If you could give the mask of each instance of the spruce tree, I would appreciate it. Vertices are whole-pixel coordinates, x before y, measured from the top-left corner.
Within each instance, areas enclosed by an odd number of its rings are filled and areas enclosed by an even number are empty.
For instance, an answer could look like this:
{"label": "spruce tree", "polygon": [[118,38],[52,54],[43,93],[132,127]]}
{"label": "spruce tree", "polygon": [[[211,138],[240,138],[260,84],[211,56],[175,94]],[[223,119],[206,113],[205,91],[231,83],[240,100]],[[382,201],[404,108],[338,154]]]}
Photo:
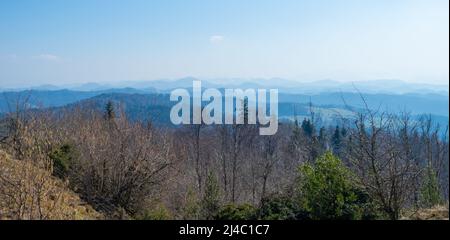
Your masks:
{"label": "spruce tree", "polygon": [[333,153],[338,156],[340,155],[341,147],[341,132],[339,126],[336,126],[335,131],[334,133],[331,142],[332,140],[333,149]]}
{"label": "spruce tree", "polygon": [[323,126],[322,128],[320,128],[318,140],[320,145],[321,151],[321,152],[325,150],[328,150],[327,137],[326,130]]}
{"label": "spruce tree", "polygon": [[427,166],[425,170],[425,174],[421,191],[421,200],[422,206],[429,208],[442,203],[442,199],[440,193],[438,181],[437,177],[435,172],[431,166]]}
{"label": "spruce tree", "polygon": [[115,118],[115,112],[114,105],[112,101],[108,101],[105,107],[105,119],[110,120]]}
{"label": "spruce tree", "polygon": [[306,134],[304,135],[310,136],[310,124],[309,120],[305,119],[302,122],[302,123],[301,127],[303,131]]}
{"label": "spruce tree", "polygon": [[302,123],[302,129],[306,136],[311,137],[313,136],[314,132],[314,127],[310,120],[308,119],[304,119]]}
{"label": "spruce tree", "polygon": [[187,192],[184,204],[183,208],[182,206],[183,218],[185,220],[197,220],[199,217],[199,203],[198,198],[194,191],[190,187]]}
{"label": "spruce tree", "polygon": [[202,213],[203,217],[207,220],[212,220],[214,217],[218,212],[220,208],[220,191],[218,183],[216,176],[212,173],[210,172],[208,175],[207,179],[203,198],[201,202]]}
{"label": "spruce tree", "polygon": [[300,176],[298,180],[298,193],[300,207],[308,214],[310,218],[318,220],[325,219],[359,219],[363,218],[368,206],[367,199],[361,198],[362,194],[362,190],[358,186],[351,171],[344,165],[340,159],[335,156],[330,152],[326,152],[325,154],[318,158],[314,164],[302,164],[299,169]]}

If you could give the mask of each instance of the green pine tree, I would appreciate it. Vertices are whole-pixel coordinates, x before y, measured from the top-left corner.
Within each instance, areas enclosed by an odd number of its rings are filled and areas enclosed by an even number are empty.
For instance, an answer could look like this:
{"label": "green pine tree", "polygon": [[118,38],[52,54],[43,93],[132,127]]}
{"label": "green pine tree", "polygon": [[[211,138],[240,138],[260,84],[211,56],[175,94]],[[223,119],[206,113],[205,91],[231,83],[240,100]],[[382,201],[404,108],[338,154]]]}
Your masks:
{"label": "green pine tree", "polygon": [[112,101],[108,101],[105,107],[105,119],[110,120],[115,118],[115,110],[114,105]]}
{"label": "green pine tree", "polygon": [[331,140],[333,148],[333,153],[338,156],[340,155],[341,147],[341,132],[339,126],[336,126],[335,131],[333,135]]}
{"label": "green pine tree", "polygon": [[74,148],[70,145],[69,144],[65,144],[55,150],[49,154],[49,158],[52,160],[53,164],[53,175],[62,179],[64,179],[68,177],[68,175],[71,165],[73,161],[76,156]]}
{"label": "green pine tree", "polygon": [[310,120],[308,119],[304,119],[302,123],[302,127],[303,131],[304,132],[306,136],[311,137],[313,136],[314,132],[314,127]]}
{"label": "green pine tree", "polygon": [[314,164],[305,164],[300,167],[300,174],[298,192],[299,200],[301,208],[310,215],[310,219],[362,219],[368,205],[367,199],[363,198],[362,191],[355,185],[355,181],[349,169],[343,165],[340,159],[335,156],[330,152],[326,152],[325,154],[318,158]]}
{"label": "green pine tree", "polygon": [[199,214],[200,208],[198,198],[194,191],[190,188],[189,188],[186,195],[186,199],[184,205],[182,209],[183,219],[188,220],[196,220],[199,218]]}
{"label": "green pine tree", "polygon": [[207,178],[206,183],[204,194],[204,195],[201,202],[202,216],[207,220],[212,220],[216,215],[218,212],[220,208],[220,191],[218,183],[216,176],[212,173],[209,173]]}
{"label": "green pine tree", "polygon": [[443,200],[442,199],[439,188],[438,180],[435,172],[431,166],[428,166],[426,169],[424,178],[421,191],[421,202],[424,207],[433,207],[433,206],[441,204]]}

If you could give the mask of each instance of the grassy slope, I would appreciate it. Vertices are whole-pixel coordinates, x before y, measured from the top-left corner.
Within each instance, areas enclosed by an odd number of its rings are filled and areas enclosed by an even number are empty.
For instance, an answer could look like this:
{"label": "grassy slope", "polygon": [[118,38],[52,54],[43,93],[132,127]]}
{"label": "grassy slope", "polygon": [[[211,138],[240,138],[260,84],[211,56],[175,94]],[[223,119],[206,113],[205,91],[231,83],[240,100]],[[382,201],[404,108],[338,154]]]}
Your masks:
{"label": "grassy slope", "polygon": [[77,194],[69,190],[64,182],[54,177],[48,172],[34,166],[26,161],[20,161],[10,158],[12,157],[0,150],[0,219],[25,219],[74,220],[79,220],[102,219],[102,215],[97,212],[90,206],[82,202]]}

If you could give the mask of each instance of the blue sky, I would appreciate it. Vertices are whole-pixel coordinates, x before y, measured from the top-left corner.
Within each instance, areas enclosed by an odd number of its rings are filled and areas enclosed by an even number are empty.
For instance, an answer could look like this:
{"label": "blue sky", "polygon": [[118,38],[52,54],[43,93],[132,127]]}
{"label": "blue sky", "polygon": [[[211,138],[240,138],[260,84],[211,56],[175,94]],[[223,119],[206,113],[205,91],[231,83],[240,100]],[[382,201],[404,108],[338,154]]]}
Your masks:
{"label": "blue sky", "polygon": [[234,0],[64,0],[15,0],[11,1],[0,1],[0,88],[27,85],[79,83],[84,82],[113,82],[129,80],[146,80],[192,76],[203,78],[264,78],[279,77],[302,81],[329,79],[348,81],[380,79],[399,79],[407,81],[448,84],[449,72],[449,0],[441,0]]}

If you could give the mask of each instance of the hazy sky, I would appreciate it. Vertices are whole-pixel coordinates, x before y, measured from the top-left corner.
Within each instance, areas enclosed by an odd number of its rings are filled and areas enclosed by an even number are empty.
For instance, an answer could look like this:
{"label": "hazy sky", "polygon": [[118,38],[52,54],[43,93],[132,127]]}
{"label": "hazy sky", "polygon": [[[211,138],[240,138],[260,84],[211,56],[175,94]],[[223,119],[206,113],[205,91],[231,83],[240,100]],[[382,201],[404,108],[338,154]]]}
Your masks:
{"label": "hazy sky", "polygon": [[237,77],[248,78],[265,77],[279,77],[302,81],[329,79],[348,81],[379,79],[399,79],[407,81],[448,84],[449,70],[449,0],[203,0],[39,0],[15,0],[11,1],[0,1],[0,88],[24,85],[54,84],[132,80],[145,80],[191,76],[203,78]]}

